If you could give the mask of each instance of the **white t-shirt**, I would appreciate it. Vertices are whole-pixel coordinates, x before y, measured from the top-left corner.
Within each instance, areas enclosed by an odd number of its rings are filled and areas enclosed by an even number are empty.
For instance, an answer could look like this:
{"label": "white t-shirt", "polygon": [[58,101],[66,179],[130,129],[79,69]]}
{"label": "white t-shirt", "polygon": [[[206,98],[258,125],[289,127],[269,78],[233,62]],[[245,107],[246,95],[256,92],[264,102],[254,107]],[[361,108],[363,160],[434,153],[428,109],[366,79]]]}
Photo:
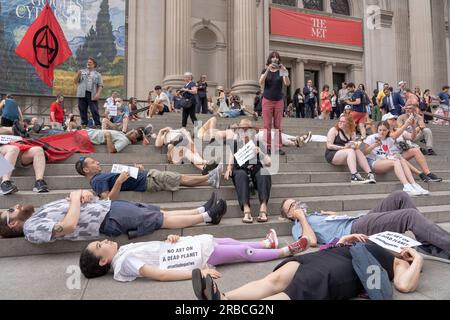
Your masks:
{"label": "white t-shirt", "polygon": [[[398,153],[398,149],[395,145],[395,141],[391,138],[387,138],[387,139],[381,141],[382,144],[371,152],[371,154],[367,155],[367,158],[375,161],[378,160],[385,160],[391,155]],[[370,146],[371,145],[376,143],[377,142],[376,138],[380,136],[377,133],[366,138],[364,142],[365,144]]]}
{"label": "white t-shirt", "polygon": [[196,268],[204,268],[207,266],[207,262],[214,250],[215,243],[212,235],[200,235],[202,236],[188,237],[182,237],[176,244],[172,244],[161,242],[148,242],[132,244],[121,247],[112,262],[112,267],[114,271],[114,279],[121,282],[130,282],[142,277],[139,271],[145,265],[161,268],[160,261],[163,250],[167,250],[167,248],[179,246],[181,244],[185,244],[188,246],[192,243],[196,243],[200,245],[201,253],[196,256],[194,264],[182,267],[175,267],[170,270],[192,270]]}
{"label": "white t-shirt", "polygon": [[179,139],[179,137],[183,137],[183,133],[181,128],[180,130],[170,130],[164,137],[164,144],[167,145],[171,143],[169,142],[175,141]]}
{"label": "white t-shirt", "polygon": [[158,100],[156,101],[162,102],[164,106],[170,107],[171,104],[169,99],[167,95],[165,94],[167,93],[161,92],[161,94],[157,96],[155,101]]}

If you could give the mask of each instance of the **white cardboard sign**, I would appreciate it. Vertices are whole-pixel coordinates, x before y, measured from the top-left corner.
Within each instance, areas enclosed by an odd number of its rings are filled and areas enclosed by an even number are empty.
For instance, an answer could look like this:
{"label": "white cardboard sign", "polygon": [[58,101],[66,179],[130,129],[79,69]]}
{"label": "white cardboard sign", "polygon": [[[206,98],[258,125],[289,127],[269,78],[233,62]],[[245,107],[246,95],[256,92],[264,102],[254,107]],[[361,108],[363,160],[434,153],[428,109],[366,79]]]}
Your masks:
{"label": "white cardboard sign", "polygon": [[138,177],[139,169],[134,167],[126,166],[124,165],[114,164],[112,168],[111,173],[119,174],[123,172],[128,172],[130,176],[131,177],[135,179],[139,178]]}
{"label": "white cardboard sign", "polygon": [[248,161],[254,158],[255,154],[255,150],[256,146],[254,142],[252,140],[248,143],[237,152],[235,154],[235,158],[238,163],[239,167],[243,165]]}
{"label": "white cardboard sign", "polygon": [[202,258],[201,243],[196,239],[189,238],[191,239],[180,239],[180,241],[174,244],[169,243],[165,243],[161,246],[160,257],[160,268],[164,270],[171,270],[175,269],[180,270],[191,270],[202,267]]}
{"label": "white cardboard sign", "polygon": [[403,248],[411,248],[416,247],[422,245],[421,243],[403,235],[398,233],[392,232],[385,232],[376,234],[369,237],[370,241],[371,241],[384,248],[397,253],[401,252]]}
{"label": "white cardboard sign", "polygon": [[18,141],[22,141],[23,139],[22,137],[9,135],[0,135],[0,145],[5,145],[10,143],[11,142]]}

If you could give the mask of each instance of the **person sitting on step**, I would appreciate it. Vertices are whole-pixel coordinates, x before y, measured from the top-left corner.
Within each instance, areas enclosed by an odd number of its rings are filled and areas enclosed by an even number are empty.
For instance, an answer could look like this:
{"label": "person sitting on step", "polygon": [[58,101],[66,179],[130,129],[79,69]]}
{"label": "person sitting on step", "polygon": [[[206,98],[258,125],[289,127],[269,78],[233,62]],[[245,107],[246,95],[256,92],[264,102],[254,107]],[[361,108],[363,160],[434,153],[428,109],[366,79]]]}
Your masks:
{"label": "person sitting on step", "polygon": [[105,117],[102,121],[102,130],[119,130],[126,134],[128,131],[128,127],[130,119],[129,118],[129,109],[127,105],[122,102],[124,101],[120,98],[117,98],[114,105],[114,110],[110,107],[106,112]]}
{"label": "person sitting on step", "polygon": [[[415,120],[413,123],[411,132],[405,131],[396,141],[397,152],[401,154],[404,159],[407,160],[411,170],[414,174],[418,176],[424,182],[441,182],[444,180],[431,172],[426,158],[421,151],[419,146],[414,143],[416,134],[416,130],[415,129],[418,124]],[[387,121],[395,133],[398,128],[398,123],[397,119],[398,117],[390,113],[383,116],[383,121]],[[422,170],[422,172],[420,171],[408,161],[412,160],[414,158]]]}
{"label": "person sitting on step", "polygon": [[184,175],[176,172],[162,171],[153,169],[148,171],[144,169],[143,165],[135,165],[139,170],[137,179],[131,178],[128,172],[124,172],[120,174],[112,173],[102,173],[102,168],[100,162],[90,157],[82,157],[75,165],[76,171],[82,176],[86,177],[95,193],[102,199],[107,199],[114,200],[119,199],[120,192],[134,191],[135,192],[153,192],[167,191],[174,192],[179,191],[180,187],[193,187],[210,186],[219,190],[220,185],[221,171],[220,166],[212,171],[206,176]]}
{"label": "person sitting on step", "polygon": [[[271,165],[271,160],[270,156],[266,154],[264,143],[255,139],[256,133],[252,121],[245,119],[238,124],[240,128],[236,133],[233,142],[232,150],[229,154],[229,158],[227,164],[227,169],[224,177],[227,181],[231,178],[234,184],[240,208],[244,213],[244,217],[243,222],[250,224],[254,222],[252,215],[250,204],[250,200],[251,194],[257,190],[259,195],[260,211],[257,221],[261,223],[268,223],[268,203],[270,196],[272,185],[271,173],[267,170]],[[234,155],[242,148],[251,141],[254,142],[253,158],[243,164],[239,164]]]}
{"label": "person sitting on step", "polygon": [[411,117],[410,117],[404,126],[393,132],[388,122],[382,122],[378,124],[378,134],[370,135],[364,142],[364,152],[367,156],[370,166],[375,173],[380,174],[386,173],[394,171],[397,177],[404,186],[403,191],[404,191],[413,196],[429,195],[430,193],[415,182],[408,161],[402,157],[395,145],[395,141],[403,134],[405,130],[413,121]]}
{"label": "person sitting on step", "polygon": [[[339,118],[339,122],[334,127],[329,130],[327,138],[327,149],[325,155],[325,157],[328,163],[337,166],[348,166],[351,174],[351,183],[356,184],[375,184],[376,182],[375,177],[364,154],[360,149],[360,143],[356,141],[356,125],[353,120],[352,116],[346,116],[344,115]],[[367,178],[363,178],[358,172],[358,164],[367,174]]]}

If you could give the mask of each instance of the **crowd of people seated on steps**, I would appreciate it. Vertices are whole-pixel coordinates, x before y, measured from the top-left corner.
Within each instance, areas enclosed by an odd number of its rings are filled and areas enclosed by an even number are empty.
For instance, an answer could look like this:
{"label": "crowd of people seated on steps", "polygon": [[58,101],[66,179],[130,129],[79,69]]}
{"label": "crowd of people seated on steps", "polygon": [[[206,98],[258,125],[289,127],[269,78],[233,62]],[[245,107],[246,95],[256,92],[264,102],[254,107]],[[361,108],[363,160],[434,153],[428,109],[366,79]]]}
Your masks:
{"label": "crowd of people seated on steps", "polygon": [[[287,108],[284,116],[315,117],[321,112],[323,119],[338,120],[325,137],[299,131],[296,135],[259,128],[252,120],[258,120],[268,102],[263,92],[257,92],[253,108],[247,108],[240,97],[219,87],[217,97],[208,96],[208,82],[204,74],[197,83],[188,71],[184,76],[185,86],[176,92],[158,85],[149,94],[147,107],[139,109],[136,97],[125,103],[116,90],[106,100],[101,122],[94,107],[92,124],[84,116],[80,127],[74,114],[65,117],[64,96],[58,94],[50,109],[50,124],[46,127],[36,119],[25,119],[13,97],[9,95],[0,104],[3,111],[0,134],[7,136],[35,137],[84,130],[92,145],[105,145],[108,153],[119,153],[132,144],[145,148],[152,144],[166,155],[168,164],[192,163],[202,175],[190,175],[167,171],[161,171],[134,164],[138,171],[137,179],[126,173],[106,173],[94,156],[81,156],[75,165],[76,172],[88,181],[93,191],[83,190],[70,192],[69,197],[35,207],[23,202],[0,213],[0,236],[7,238],[23,237],[33,244],[51,243],[58,240],[92,241],[80,254],[80,269],[87,278],[103,276],[113,269],[115,281],[129,282],[141,277],[161,281],[192,280],[195,295],[200,299],[350,299],[365,291],[351,263],[350,244],[368,241],[368,236],[385,231],[404,233],[410,230],[422,244],[417,250],[405,249],[397,256],[370,243],[365,246],[387,272],[387,277],[401,293],[414,292],[418,285],[424,257],[450,262],[450,234],[426,218],[413,203],[411,197],[431,194],[415,181],[414,174],[425,183],[443,181],[431,171],[426,156],[435,156],[433,134],[427,125],[431,120],[422,112],[429,109],[432,100],[428,90],[423,97],[418,87],[413,94],[402,81],[396,93],[386,84],[382,93],[375,92],[372,99],[366,94],[364,85],[344,84],[339,93],[326,85],[320,94],[309,80],[303,91],[296,90],[291,109]],[[191,237],[169,236],[166,242],[143,242],[120,247],[118,243],[102,238],[126,235],[131,240],[151,234],[160,229],[183,229],[203,223],[215,225],[220,224],[228,209],[227,201],[214,192],[204,205],[182,210],[166,210],[152,204],[121,200],[124,192],[154,193],[163,191],[178,192],[181,187],[208,187],[220,189],[221,179],[232,181],[239,208],[247,225],[255,222],[250,199],[257,195],[259,202],[257,223],[268,223],[274,214],[269,208],[273,174],[271,169],[275,156],[285,155],[280,146],[300,148],[311,142],[322,142],[326,149],[325,160],[333,166],[348,166],[353,184],[376,184],[378,175],[393,172],[403,186],[403,191],[394,192],[370,212],[359,216],[328,219],[334,212],[310,212],[305,204],[295,199],[285,199],[281,205],[281,217],[293,223],[293,243],[280,249],[276,230],[270,229],[265,239],[252,243],[214,237],[208,234]],[[231,263],[271,261],[288,257],[267,277],[222,295],[213,279],[222,277],[215,267]],[[22,147],[14,142],[0,146],[0,154],[12,165],[33,166],[36,180],[33,191],[40,193],[50,192],[44,177],[47,164],[43,147]],[[186,270],[168,270],[161,266],[161,248],[168,244],[175,245],[184,242],[198,244],[199,254],[195,264]],[[155,133],[150,123],[135,129],[128,128],[132,122],[161,117],[170,112],[183,113],[181,128],[166,127]],[[229,152],[222,158],[207,159],[195,139],[209,146],[225,147]],[[11,181],[12,172],[2,176],[1,190],[4,195],[15,194],[19,188]],[[220,118],[235,118],[249,115],[223,131],[219,129]],[[439,96],[443,117],[448,116],[448,86]],[[286,81],[285,76],[274,79],[270,63],[262,73],[261,81]],[[235,155],[250,145],[252,156],[242,163]],[[197,122],[196,113],[210,114],[211,118],[200,127]],[[319,253],[295,256],[317,245],[324,245]],[[321,277],[314,269],[325,265],[328,277]],[[342,277],[348,280],[346,287],[339,291],[337,283]],[[190,117],[195,127],[194,135],[186,128]],[[280,62],[274,54],[269,60],[275,64]],[[278,139],[281,146],[266,143]],[[93,67],[96,61],[90,58],[87,65]],[[317,284],[314,288],[307,284],[311,279]],[[98,88],[103,87],[100,77],[97,81]],[[424,142],[425,148],[415,144]],[[418,165],[410,163],[413,158]]]}

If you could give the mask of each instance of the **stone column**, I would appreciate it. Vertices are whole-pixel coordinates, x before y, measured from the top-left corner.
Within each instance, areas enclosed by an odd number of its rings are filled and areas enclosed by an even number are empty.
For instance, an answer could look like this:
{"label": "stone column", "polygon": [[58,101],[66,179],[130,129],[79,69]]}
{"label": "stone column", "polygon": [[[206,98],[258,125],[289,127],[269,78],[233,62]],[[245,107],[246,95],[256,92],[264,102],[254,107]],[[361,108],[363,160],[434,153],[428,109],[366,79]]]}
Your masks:
{"label": "stone column", "polygon": [[259,76],[257,61],[257,24],[256,20],[257,12],[257,4],[255,0],[234,0],[234,83],[232,87],[233,91],[242,95],[249,94],[253,94],[259,90],[258,76]]}
{"label": "stone column", "polygon": [[324,7],[324,11],[328,13],[332,13],[331,0],[325,0],[323,3]]}
{"label": "stone column", "polygon": [[183,73],[190,71],[191,65],[191,25],[192,7],[191,0],[166,0],[166,36],[165,54],[166,58],[165,63],[165,74],[164,85],[180,87],[184,84],[183,77]]}
{"label": "stone column", "polygon": [[349,81],[347,82],[353,82],[358,88],[358,85],[364,82],[363,66],[361,65],[352,65],[348,68],[349,74]]}
{"label": "stone column", "polygon": [[324,65],[324,74],[325,84],[329,86],[330,88],[330,93],[333,88],[333,67],[337,66],[336,65],[336,64],[328,62],[327,61]]}
{"label": "stone column", "polygon": [[302,91],[305,85],[305,65],[307,62],[306,60],[300,59],[296,59],[296,67],[295,82],[295,89],[300,88]]}
{"label": "stone column", "polygon": [[447,70],[447,45],[446,22],[445,2],[432,0],[431,5],[432,28],[433,32],[432,36],[433,46],[432,50],[433,54],[434,70],[433,75],[434,82],[429,85],[434,92],[439,92],[443,85],[446,85],[448,80],[445,70]]}
{"label": "stone column", "polygon": [[409,0],[410,24],[411,46],[411,82],[410,86],[415,86],[417,85],[424,89],[434,84],[434,74],[433,39],[432,35],[433,33],[431,11],[431,4],[430,0]]}

